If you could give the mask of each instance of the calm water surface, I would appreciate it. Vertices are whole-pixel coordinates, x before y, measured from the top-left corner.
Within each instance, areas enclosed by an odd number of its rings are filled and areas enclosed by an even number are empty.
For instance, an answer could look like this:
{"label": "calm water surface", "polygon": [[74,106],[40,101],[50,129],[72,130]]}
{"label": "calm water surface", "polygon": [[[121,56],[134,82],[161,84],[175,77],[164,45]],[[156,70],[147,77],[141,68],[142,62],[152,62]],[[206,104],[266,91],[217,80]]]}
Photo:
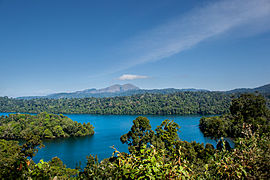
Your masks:
{"label": "calm water surface", "polygon": [[[56,156],[60,158],[67,166],[71,168],[75,168],[77,163],[81,162],[81,167],[84,167],[86,162],[86,157],[90,154],[97,155],[100,160],[111,156],[113,152],[112,146],[116,147],[118,151],[123,152],[128,152],[127,145],[122,144],[120,140],[121,135],[127,133],[130,129],[133,123],[131,122],[138,116],[136,115],[132,116],[128,115],[100,115],[78,114],[65,114],[70,118],[75,121],[82,123],[90,122],[95,128],[95,133],[93,136],[81,137],[62,138],[60,139],[44,140],[45,147],[39,150],[38,154],[34,157],[34,161],[37,162],[41,159],[48,161],[52,158]],[[168,119],[173,120],[181,126],[179,135],[181,139],[189,142],[194,141],[206,144],[206,143],[210,143],[216,146],[216,141],[208,138],[204,137],[199,128],[199,121],[202,116],[146,116],[150,121],[153,130],[159,125],[160,125],[163,120]],[[10,113],[0,113],[0,115],[6,115]]]}

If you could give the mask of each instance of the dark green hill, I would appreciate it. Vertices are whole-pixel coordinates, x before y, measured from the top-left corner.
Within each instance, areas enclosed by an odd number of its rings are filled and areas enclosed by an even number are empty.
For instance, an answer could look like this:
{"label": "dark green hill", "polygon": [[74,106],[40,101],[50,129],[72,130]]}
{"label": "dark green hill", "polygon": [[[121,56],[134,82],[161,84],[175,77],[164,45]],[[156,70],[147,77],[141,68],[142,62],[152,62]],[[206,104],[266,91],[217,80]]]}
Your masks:
{"label": "dark green hill", "polygon": [[32,99],[28,100],[22,99],[16,99],[5,97],[0,98],[0,112],[24,112],[35,113],[46,112],[59,114],[60,113],[68,114],[70,113],[101,114],[122,114],[137,115],[141,114],[162,115],[178,114],[179,115],[202,114],[202,115],[209,114],[222,114],[228,112],[231,99],[229,94],[227,94],[220,92],[177,92],[166,94],[156,93],[150,93],[138,94],[130,96],[125,96],[102,98],[77,98],[55,99]]}

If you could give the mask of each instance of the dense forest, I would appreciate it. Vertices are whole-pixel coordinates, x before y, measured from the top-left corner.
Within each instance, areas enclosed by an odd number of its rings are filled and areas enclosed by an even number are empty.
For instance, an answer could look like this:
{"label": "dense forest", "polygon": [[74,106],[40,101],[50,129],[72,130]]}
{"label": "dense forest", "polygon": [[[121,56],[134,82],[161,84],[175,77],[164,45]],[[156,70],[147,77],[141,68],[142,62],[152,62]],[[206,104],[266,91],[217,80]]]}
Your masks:
{"label": "dense forest", "polygon": [[259,131],[260,134],[265,133],[270,133],[270,114],[269,109],[266,104],[266,101],[263,96],[259,95],[251,94],[243,94],[238,98],[232,100],[232,104],[230,107],[230,113],[222,115],[223,116],[205,117],[201,118],[199,127],[204,134],[206,136],[219,138],[220,137],[241,137],[242,133],[243,126],[250,126],[252,131]]}
{"label": "dense forest", "polygon": [[229,112],[229,108],[231,100],[231,95],[217,92],[176,92],[178,93],[166,94],[144,94],[129,96],[118,97],[102,98],[55,99],[34,99],[28,100],[20,99],[16,99],[5,97],[0,97],[0,112],[22,112],[35,113],[46,112],[58,114],[62,113],[67,114],[77,113],[78,114],[116,114],[139,115],[144,115],[148,114],[155,115],[167,115],[176,114],[180,115],[199,114],[203,115],[208,114],[223,114]]}
{"label": "dense forest", "polygon": [[90,135],[94,134],[94,127],[89,123],[85,124],[78,123],[63,115],[49,114],[45,112],[36,115],[22,114],[11,114],[8,116],[0,116],[0,138],[7,139],[23,139],[30,134],[38,135],[41,139],[46,138],[57,138],[62,137],[79,136],[83,136]]}
{"label": "dense forest", "polygon": [[[115,147],[115,151],[111,158],[100,161],[95,157],[91,155],[86,158],[87,164],[83,169],[70,169],[65,166],[59,158],[54,158],[48,162],[41,161],[36,164],[30,159],[36,154],[36,147],[42,146],[41,141],[35,136],[29,136],[26,140],[26,144],[20,145],[16,142],[12,141],[0,140],[0,178],[14,179],[18,178],[25,179],[33,178],[50,179],[56,178],[63,179],[269,179],[270,175],[269,171],[270,167],[270,136],[269,129],[264,127],[262,132],[259,126],[250,123],[252,119],[267,121],[269,126],[269,110],[266,106],[265,102],[261,96],[251,95],[242,95],[240,98],[234,99],[230,109],[232,116],[236,115],[243,118],[234,124],[239,128],[239,134],[235,134],[234,139],[235,147],[232,149],[225,140],[220,139],[216,148],[209,144],[204,145],[194,142],[190,143],[179,139],[178,132],[181,127],[173,121],[165,120],[153,131],[148,119],[144,117],[138,117],[133,121],[133,125],[128,133],[121,136],[120,141],[128,145],[129,153],[120,153]],[[214,133],[218,133],[221,129],[217,128],[213,129]],[[251,110],[256,107],[256,111]],[[230,126],[234,125],[229,123]]]}

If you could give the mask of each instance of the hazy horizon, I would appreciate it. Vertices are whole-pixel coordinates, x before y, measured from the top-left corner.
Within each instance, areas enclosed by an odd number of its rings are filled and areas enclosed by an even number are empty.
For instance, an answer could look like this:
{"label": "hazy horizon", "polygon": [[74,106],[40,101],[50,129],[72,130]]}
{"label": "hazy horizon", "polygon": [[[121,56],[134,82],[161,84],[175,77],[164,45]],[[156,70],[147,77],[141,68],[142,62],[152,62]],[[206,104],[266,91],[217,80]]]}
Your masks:
{"label": "hazy horizon", "polygon": [[[12,96],[14,97],[10,96],[7,96],[13,98],[21,97],[36,96],[45,96],[53,94],[64,93],[72,93],[80,91],[82,91],[90,89],[97,89],[97,90],[109,87],[115,85],[121,85],[130,84],[135,86],[142,90],[146,90],[161,89],[159,90],[163,89],[167,89],[171,88],[176,89],[196,89],[201,90],[218,91],[227,91],[236,89],[247,88],[253,89],[254,88],[260,87],[261,86],[251,87],[237,87],[232,89],[220,90],[216,90],[206,89],[190,87],[182,88],[167,87],[161,88],[142,88],[134,84],[130,83],[127,83],[123,84],[114,84],[104,87],[98,88],[92,87],[84,89],[80,89],[72,91],[67,91],[53,92],[48,94],[32,95]],[[265,85],[260,85],[262,86],[267,85],[269,84],[263,84]]]}

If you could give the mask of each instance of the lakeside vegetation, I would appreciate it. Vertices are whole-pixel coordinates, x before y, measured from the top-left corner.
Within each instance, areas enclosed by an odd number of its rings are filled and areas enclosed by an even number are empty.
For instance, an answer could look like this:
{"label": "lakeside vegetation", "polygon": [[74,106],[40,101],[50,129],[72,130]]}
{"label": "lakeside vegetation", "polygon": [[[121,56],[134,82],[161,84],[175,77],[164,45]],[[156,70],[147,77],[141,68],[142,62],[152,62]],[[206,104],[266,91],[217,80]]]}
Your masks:
{"label": "lakeside vegetation", "polygon": [[5,139],[23,139],[30,134],[38,136],[42,139],[47,139],[65,137],[75,136],[79,136],[94,135],[94,127],[90,123],[84,124],[79,123],[61,114],[60,115],[50,114],[45,112],[36,115],[22,114],[11,114],[8,116],[0,116],[0,138]]}
{"label": "lakeside vegetation", "polygon": [[231,95],[219,92],[176,92],[178,93],[166,94],[142,94],[130,96],[103,98],[54,99],[33,99],[29,100],[8,98],[9,97],[0,97],[0,112],[19,112],[36,113],[45,112],[59,114],[61,113],[66,114],[95,114],[138,115],[193,115],[198,114],[202,115],[211,114],[213,115],[218,114],[223,114],[229,112],[229,108],[231,100]]}
{"label": "lakeside vegetation", "polygon": [[247,127],[245,126],[250,126],[252,132],[258,131],[260,134],[269,133],[270,131],[270,113],[269,109],[266,104],[266,101],[263,96],[259,95],[251,94],[243,94],[238,98],[232,100],[232,104],[230,107],[230,113],[222,115],[223,116],[205,117],[201,118],[199,126],[201,130],[205,136],[218,138],[223,137],[231,137],[233,138],[242,136],[242,129]]}
{"label": "lakeside vegetation", "polygon": [[[20,146],[16,142],[12,141],[0,140],[0,167],[0,177],[11,178],[9,179],[20,178],[24,179],[33,178],[52,179],[56,177],[60,179],[269,179],[270,175],[269,171],[270,167],[270,137],[268,127],[263,131],[250,123],[252,119],[263,119],[269,123],[269,110],[266,106],[261,96],[249,95],[244,95],[234,100],[230,109],[232,114],[243,118],[238,121],[235,120],[235,124],[240,129],[234,135],[235,149],[228,148],[226,141],[221,139],[218,144],[216,150],[211,144],[201,144],[194,142],[190,143],[179,139],[178,132],[180,127],[173,121],[165,120],[153,131],[147,118],[143,117],[138,117],[133,121],[133,125],[128,133],[120,137],[121,142],[128,145],[129,153],[123,153],[116,150],[111,158],[100,161],[95,157],[90,155],[86,158],[87,164],[84,169],[70,169],[65,167],[59,158],[54,158],[48,162],[41,161],[36,164],[31,159],[36,152],[36,147],[40,146],[41,142],[34,136],[28,138],[27,143]],[[221,130],[218,128],[213,129],[213,133],[217,133]],[[247,111],[255,107],[257,111]],[[233,124],[228,123],[231,128]],[[221,137],[226,134],[220,134]]]}

